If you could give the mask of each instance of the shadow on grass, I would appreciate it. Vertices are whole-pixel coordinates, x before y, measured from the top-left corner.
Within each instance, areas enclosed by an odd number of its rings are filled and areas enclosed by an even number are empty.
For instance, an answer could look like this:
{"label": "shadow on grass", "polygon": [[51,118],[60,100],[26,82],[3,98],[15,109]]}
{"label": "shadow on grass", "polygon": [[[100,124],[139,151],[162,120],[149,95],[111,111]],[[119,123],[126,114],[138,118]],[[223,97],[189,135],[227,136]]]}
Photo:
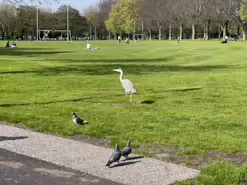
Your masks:
{"label": "shadow on grass", "polygon": [[142,101],[141,104],[152,104],[156,102],[153,100],[144,100],[146,101]]}
{"label": "shadow on grass", "polygon": [[113,74],[118,75],[118,73],[112,71],[112,69],[115,69],[121,67],[126,74],[137,74],[135,75],[148,73],[163,72],[169,72],[190,71],[196,71],[194,72],[201,71],[209,71],[229,68],[229,66],[222,65],[208,66],[189,66],[167,65],[150,65],[144,64],[140,65],[130,64],[108,64],[104,65],[100,64],[91,64],[89,65],[68,65],[64,66],[48,67],[39,68],[35,70],[25,71],[6,71],[0,72],[0,74],[28,74],[28,73],[47,76],[66,74],[91,75],[102,75]]}
{"label": "shadow on grass", "polygon": [[0,143],[1,141],[10,140],[17,140],[29,138],[26,136],[12,137],[0,136]]}
{"label": "shadow on grass", "polygon": [[202,89],[203,88],[186,88],[182,89],[177,89],[167,90],[170,92],[181,92],[194,91]]}
{"label": "shadow on grass", "polygon": [[114,168],[124,166],[136,164],[137,163],[142,161],[132,161],[130,162],[125,162],[117,164],[113,166],[108,167],[110,168]]}
{"label": "shadow on grass", "polygon": [[31,56],[33,57],[43,55],[61,54],[62,53],[73,53],[70,51],[54,51],[54,48],[0,48],[0,56]]}
{"label": "shadow on grass", "polygon": [[[0,107],[9,107],[22,106],[37,105],[45,105],[57,103],[72,102],[77,102],[81,101],[90,100],[97,98],[103,99],[104,98],[105,98],[105,96],[103,97],[96,96],[98,97],[78,98],[80,99],[61,100],[55,101],[44,102],[28,103],[24,103],[8,104],[0,104]],[[116,97],[120,96],[124,96],[124,94],[122,95],[118,94],[116,95],[111,95],[111,97],[115,96]]]}
{"label": "shadow on grass", "polygon": [[129,63],[133,62],[137,63],[154,62],[167,62],[171,61],[176,58],[174,57],[169,57],[165,58],[156,58],[152,59],[140,58],[133,59],[129,58],[123,59],[106,59],[108,58],[96,59],[97,58],[93,59],[62,59],[56,60],[58,59],[49,59],[49,61],[58,61],[64,63],[82,63],[80,64],[87,63]]}

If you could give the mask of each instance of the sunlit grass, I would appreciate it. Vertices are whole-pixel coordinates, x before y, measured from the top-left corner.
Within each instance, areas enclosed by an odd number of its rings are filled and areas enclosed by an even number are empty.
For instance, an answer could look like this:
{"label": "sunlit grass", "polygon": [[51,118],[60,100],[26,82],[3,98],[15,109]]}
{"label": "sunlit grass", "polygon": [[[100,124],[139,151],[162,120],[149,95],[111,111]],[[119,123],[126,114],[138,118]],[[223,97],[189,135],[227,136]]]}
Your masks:
{"label": "sunlit grass", "polygon": [[[135,43],[119,45],[113,41],[92,42],[93,47],[100,47],[99,51],[86,51],[86,42],[75,42],[71,43],[59,42],[44,42],[40,44],[25,42],[17,43],[18,48],[14,49],[0,48],[0,71],[0,120],[11,123],[20,123],[38,131],[47,132],[70,136],[80,134],[109,139],[113,143],[118,142],[123,147],[128,139],[132,139],[134,145],[156,144],[178,146],[183,149],[190,148],[197,148],[189,152],[201,153],[201,151],[212,150],[227,152],[247,152],[247,123],[246,119],[247,111],[247,86],[245,82],[247,78],[246,68],[247,64],[247,45],[243,42],[233,42],[227,45],[222,45],[217,41],[184,41],[178,45],[176,41],[146,41]],[[133,95],[134,105],[129,105],[125,100],[125,96],[119,80],[119,75],[111,70],[119,67],[123,69],[127,78],[133,82],[139,94]],[[89,121],[89,125],[82,127],[75,126],[71,119],[71,112],[75,112],[80,116]]]}

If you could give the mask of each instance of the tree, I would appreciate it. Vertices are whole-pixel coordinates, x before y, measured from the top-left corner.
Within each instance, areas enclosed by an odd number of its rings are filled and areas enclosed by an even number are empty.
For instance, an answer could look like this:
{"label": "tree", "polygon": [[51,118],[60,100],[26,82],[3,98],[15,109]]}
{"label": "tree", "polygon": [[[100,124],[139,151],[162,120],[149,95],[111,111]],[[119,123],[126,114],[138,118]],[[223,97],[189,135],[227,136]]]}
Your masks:
{"label": "tree", "polygon": [[[80,15],[80,13],[78,10],[71,7],[69,7],[69,30],[71,31],[72,35],[76,37],[80,37],[83,36],[88,27],[88,24],[84,16]],[[55,20],[54,25],[52,28],[54,29],[63,30],[67,30],[67,5],[63,5],[58,8],[57,12],[54,13],[53,16]]]}
{"label": "tree", "polygon": [[131,33],[133,30],[134,21],[137,20],[138,17],[136,9],[137,9],[137,4],[136,0],[120,0],[114,5],[110,13],[109,18],[106,22],[106,26],[108,31],[110,31],[114,33],[119,33],[121,34],[122,32]]}
{"label": "tree", "polygon": [[15,14],[16,16],[16,9],[13,5],[4,3],[3,2],[0,6],[0,21],[2,33],[2,39],[4,39],[6,34],[8,38],[13,38],[14,36],[16,20]]}
{"label": "tree", "polygon": [[241,0],[240,4],[240,8],[238,13],[239,17],[239,22],[241,26],[243,35],[243,40],[246,40],[247,24],[247,0]]}

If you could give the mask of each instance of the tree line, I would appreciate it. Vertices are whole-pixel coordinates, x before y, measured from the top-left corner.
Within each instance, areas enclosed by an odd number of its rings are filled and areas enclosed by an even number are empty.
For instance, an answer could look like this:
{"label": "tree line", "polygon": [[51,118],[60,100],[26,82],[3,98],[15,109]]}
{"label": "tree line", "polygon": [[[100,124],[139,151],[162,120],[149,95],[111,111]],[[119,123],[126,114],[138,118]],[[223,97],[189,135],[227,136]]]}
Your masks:
{"label": "tree line", "polygon": [[[2,3],[0,6],[0,33],[3,39],[27,39],[31,37],[35,38],[37,34],[37,10],[36,6],[30,6],[24,5],[16,6],[15,4],[7,3]],[[61,5],[56,12],[52,12],[49,8],[38,8],[38,18],[39,22],[38,26],[39,30],[67,30],[67,5]],[[74,39],[87,35],[88,27],[88,23],[85,17],[81,15],[79,11],[69,6],[69,28],[73,35]],[[51,38],[55,38],[63,36],[66,37],[66,33],[59,33],[50,31],[48,36]],[[41,31],[41,38],[45,34]]]}
{"label": "tree line", "polygon": [[[160,40],[163,39],[176,39],[178,36],[182,39],[198,39],[198,38],[207,40],[211,38],[225,38],[226,35],[237,38],[241,36],[243,40],[246,40],[247,24],[247,0],[102,0],[99,5],[95,5],[94,9],[97,10],[94,14],[97,18],[97,14],[101,19],[102,29],[105,25],[106,30],[115,34],[119,34],[127,36],[132,35],[136,33],[143,34],[150,39],[155,38]],[[95,21],[100,21],[100,19],[95,18]],[[100,13],[105,16],[100,16]]]}
{"label": "tree line", "polygon": [[[69,19],[70,24],[69,28],[74,38],[82,37],[91,35],[95,35],[97,39],[107,39],[116,37],[118,35],[125,37],[135,36],[135,34],[140,34],[149,39],[175,39],[179,36],[182,39],[203,39],[207,40],[211,38],[225,38],[226,35],[236,38],[240,37],[246,41],[247,25],[247,0],[100,0],[99,3],[89,7],[82,11],[69,7],[70,14]],[[14,6],[10,4],[3,3],[0,7],[0,26],[2,37],[20,37],[36,34],[36,7],[28,6]],[[67,8],[64,4],[55,12],[48,11],[48,9],[40,9],[39,14],[40,21],[39,29],[67,29],[66,24],[67,20],[66,13]],[[58,36],[54,33],[50,33],[55,37]]]}

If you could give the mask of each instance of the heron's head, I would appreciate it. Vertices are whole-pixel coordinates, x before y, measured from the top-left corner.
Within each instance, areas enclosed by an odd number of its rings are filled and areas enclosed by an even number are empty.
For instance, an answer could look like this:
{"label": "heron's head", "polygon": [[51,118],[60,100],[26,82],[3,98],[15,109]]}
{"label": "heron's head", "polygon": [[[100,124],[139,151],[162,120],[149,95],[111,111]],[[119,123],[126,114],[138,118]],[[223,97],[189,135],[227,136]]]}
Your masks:
{"label": "heron's head", "polygon": [[117,68],[119,69],[114,69],[113,71],[117,72],[121,72],[119,73],[123,72],[121,68]]}

